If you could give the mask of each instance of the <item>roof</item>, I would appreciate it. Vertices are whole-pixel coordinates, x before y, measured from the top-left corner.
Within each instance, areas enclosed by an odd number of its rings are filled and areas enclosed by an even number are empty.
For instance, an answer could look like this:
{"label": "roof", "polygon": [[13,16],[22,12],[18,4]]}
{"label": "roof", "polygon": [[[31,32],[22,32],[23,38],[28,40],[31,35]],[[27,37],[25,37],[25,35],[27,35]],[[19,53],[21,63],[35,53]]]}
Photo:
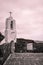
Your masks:
{"label": "roof", "polygon": [[26,39],[21,38],[17,38],[17,42],[20,43],[34,43],[34,40]]}

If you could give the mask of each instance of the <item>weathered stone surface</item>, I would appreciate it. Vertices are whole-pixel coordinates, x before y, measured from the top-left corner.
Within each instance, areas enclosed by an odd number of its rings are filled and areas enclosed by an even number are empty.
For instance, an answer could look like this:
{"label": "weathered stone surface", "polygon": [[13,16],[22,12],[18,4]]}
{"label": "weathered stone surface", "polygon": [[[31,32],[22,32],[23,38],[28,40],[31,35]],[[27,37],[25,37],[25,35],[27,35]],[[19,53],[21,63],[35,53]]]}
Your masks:
{"label": "weathered stone surface", "polygon": [[11,52],[11,44],[8,43],[7,45],[6,43],[1,45],[0,46],[0,65],[2,65],[5,61]]}
{"label": "weathered stone surface", "polygon": [[[25,54],[21,53],[16,53],[12,54],[8,60],[5,65],[43,65],[43,53],[35,53],[37,54],[31,53],[25,53],[27,54],[23,53]],[[16,58],[16,55],[22,55],[22,57],[17,56]],[[25,57],[24,55],[28,55],[28,58],[27,56]]]}

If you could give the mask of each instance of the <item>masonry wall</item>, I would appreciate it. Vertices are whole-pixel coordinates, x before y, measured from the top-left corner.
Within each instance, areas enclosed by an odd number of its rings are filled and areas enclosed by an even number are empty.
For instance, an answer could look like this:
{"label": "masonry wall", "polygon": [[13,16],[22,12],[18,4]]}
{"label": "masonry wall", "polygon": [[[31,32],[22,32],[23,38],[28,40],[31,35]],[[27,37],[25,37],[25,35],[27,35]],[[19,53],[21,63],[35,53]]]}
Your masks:
{"label": "masonry wall", "polygon": [[11,52],[11,43],[6,44],[5,42],[4,44],[0,45],[0,65],[4,65],[3,64]]}

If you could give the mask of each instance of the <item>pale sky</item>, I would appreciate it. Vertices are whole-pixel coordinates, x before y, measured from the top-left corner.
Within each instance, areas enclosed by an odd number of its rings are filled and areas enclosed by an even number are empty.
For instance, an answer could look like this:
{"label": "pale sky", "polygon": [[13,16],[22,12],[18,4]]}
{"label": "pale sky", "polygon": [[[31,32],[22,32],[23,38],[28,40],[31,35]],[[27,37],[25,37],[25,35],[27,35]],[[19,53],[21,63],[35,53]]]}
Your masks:
{"label": "pale sky", "polygon": [[17,37],[18,37],[22,38],[20,37],[28,39],[39,40],[43,41],[43,0],[0,0],[0,33],[1,31],[4,35],[5,27],[6,18],[9,17],[9,11],[10,11],[14,12],[12,14],[13,17],[16,21]]}

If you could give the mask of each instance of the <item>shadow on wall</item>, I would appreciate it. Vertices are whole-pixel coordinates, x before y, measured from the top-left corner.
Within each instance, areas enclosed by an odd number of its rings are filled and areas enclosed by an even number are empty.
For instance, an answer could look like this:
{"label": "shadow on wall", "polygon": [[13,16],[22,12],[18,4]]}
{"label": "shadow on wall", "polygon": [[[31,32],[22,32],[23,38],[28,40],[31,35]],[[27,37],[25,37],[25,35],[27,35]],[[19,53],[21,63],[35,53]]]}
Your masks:
{"label": "shadow on wall", "polygon": [[5,43],[1,45],[0,46],[0,65],[4,65],[3,64],[11,52],[11,43],[6,43],[8,44]]}

